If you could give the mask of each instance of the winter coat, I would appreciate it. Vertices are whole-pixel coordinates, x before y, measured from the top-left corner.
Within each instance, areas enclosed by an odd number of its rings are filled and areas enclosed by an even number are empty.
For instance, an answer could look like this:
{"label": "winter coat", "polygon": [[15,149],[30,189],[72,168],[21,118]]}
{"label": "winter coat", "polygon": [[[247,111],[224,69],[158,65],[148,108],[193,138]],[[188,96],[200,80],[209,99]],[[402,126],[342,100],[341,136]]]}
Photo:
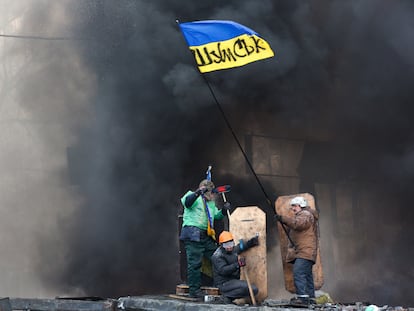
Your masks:
{"label": "winter coat", "polygon": [[316,260],[318,245],[318,211],[308,208],[304,208],[295,214],[294,217],[284,216],[282,218],[282,222],[286,224],[290,228],[289,235],[296,247],[295,251],[294,258],[301,258],[309,260],[315,262]]}
{"label": "winter coat", "polygon": [[238,261],[238,254],[241,252],[238,245],[234,247],[233,252],[229,253],[221,246],[215,251],[211,258],[212,263],[213,267],[213,273],[214,285],[219,288],[223,285],[222,284],[230,280],[240,279],[240,269]]}
{"label": "winter coat", "polygon": [[[208,219],[205,207],[201,196],[198,197],[190,207],[185,207],[185,201],[186,197],[192,194],[192,191],[188,191],[181,199],[181,202],[184,207],[183,223],[182,226],[193,226],[198,228],[202,230],[206,230],[207,228]],[[223,214],[217,207],[215,201],[206,201],[208,208],[210,214],[213,220],[218,220],[223,218]]]}

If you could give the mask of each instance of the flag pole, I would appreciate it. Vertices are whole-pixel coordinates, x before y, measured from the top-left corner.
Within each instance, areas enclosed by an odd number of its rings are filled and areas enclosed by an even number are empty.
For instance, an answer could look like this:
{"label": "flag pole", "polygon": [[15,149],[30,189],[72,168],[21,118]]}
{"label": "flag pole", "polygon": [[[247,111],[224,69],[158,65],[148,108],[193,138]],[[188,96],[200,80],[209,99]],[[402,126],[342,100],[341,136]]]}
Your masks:
{"label": "flag pole", "polygon": [[271,201],[263,186],[254,169],[243,148],[240,142],[229,121],[212,88],[210,83],[205,75],[200,73],[209,89],[212,96],[228,128],[237,144],[247,163],[249,167],[264,195],[269,205],[272,207]]}
{"label": "flag pole", "polygon": [[[237,144],[247,163],[256,180],[264,195],[268,204],[269,204],[272,209],[273,207],[271,201],[263,186],[258,177],[254,169],[242,147],[240,142],[231,125],[228,119],[217,98],[206,76],[199,71],[200,74],[204,80],[209,89],[212,96],[225,122],[233,137]],[[176,22],[179,27],[180,22],[177,18]],[[194,58],[193,59],[195,62]]]}
{"label": "flag pole", "polygon": [[[273,211],[273,206],[270,199],[261,182],[256,173],[241,144],[228,119],[217,98],[207,78],[204,74],[199,71],[200,74],[204,80],[209,89],[212,96],[226,124],[238,146],[251,171],[263,193],[265,197],[267,202]],[[287,229],[283,223],[279,221],[288,239],[294,247],[295,244],[290,237],[289,233]],[[179,27],[180,22],[176,18],[176,22]],[[278,213],[274,210],[275,216]],[[194,63],[195,61],[194,57],[193,59]],[[198,67],[197,65],[196,63],[196,67]]]}
{"label": "flag pole", "polygon": [[[208,87],[213,98],[227,126],[235,140],[248,165],[257,182],[263,193],[269,206],[273,209],[273,206],[270,199],[263,186],[255,171],[242,146],[228,119],[217,98],[207,78],[204,74],[200,73]],[[293,246],[295,246],[295,244],[292,240],[288,231],[284,223],[280,222],[281,225],[288,239]],[[277,213],[275,210],[275,216]]]}

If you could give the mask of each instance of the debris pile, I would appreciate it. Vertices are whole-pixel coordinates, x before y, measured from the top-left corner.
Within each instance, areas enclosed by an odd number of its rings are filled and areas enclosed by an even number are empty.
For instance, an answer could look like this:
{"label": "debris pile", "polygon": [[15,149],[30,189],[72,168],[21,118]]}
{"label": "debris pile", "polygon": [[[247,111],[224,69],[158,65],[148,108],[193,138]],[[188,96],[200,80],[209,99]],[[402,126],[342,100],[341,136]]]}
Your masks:
{"label": "debris pile", "polygon": [[260,306],[252,306],[247,302],[239,301],[238,304],[225,304],[221,301],[216,299],[204,302],[187,301],[173,298],[168,295],[160,295],[156,296],[146,296],[124,297],[116,299],[89,300],[73,299],[34,299],[12,298],[4,298],[0,299],[0,311],[22,310],[41,311],[56,311],[60,310],[73,311],[147,311],[161,310],[170,311],[176,310],[185,311],[195,310],[199,311],[210,310],[214,311],[231,310],[272,311],[304,310],[327,311],[414,311],[414,308],[383,306],[377,306],[368,302],[340,303],[336,302],[316,303],[310,303],[307,305],[295,305],[289,300],[280,300],[268,299],[264,300]]}

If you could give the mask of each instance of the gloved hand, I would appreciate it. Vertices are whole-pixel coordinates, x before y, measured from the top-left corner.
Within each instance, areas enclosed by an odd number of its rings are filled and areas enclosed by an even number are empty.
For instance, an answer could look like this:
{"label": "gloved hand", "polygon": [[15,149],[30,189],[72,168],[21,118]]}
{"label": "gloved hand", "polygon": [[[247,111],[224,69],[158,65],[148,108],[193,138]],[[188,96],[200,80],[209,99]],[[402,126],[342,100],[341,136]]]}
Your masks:
{"label": "gloved hand", "polygon": [[229,202],[225,202],[222,208],[222,209],[226,210],[230,210],[231,208],[231,204]]}
{"label": "gloved hand", "polygon": [[208,191],[207,187],[202,187],[198,189],[194,192],[198,195],[198,196],[203,194],[207,192]]}
{"label": "gloved hand", "polygon": [[283,223],[283,219],[281,215],[277,214],[274,216],[276,220],[282,223]]}
{"label": "gloved hand", "polygon": [[242,267],[246,266],[246,261],[245,257],[239,257],[238,262],[239,266]]}
{"label": "gloved hand", "polygon": [[247,241],[246,244],[247,248],[249,248],[259,245],[259,240],[258,236],[256,236],[252,238]]}

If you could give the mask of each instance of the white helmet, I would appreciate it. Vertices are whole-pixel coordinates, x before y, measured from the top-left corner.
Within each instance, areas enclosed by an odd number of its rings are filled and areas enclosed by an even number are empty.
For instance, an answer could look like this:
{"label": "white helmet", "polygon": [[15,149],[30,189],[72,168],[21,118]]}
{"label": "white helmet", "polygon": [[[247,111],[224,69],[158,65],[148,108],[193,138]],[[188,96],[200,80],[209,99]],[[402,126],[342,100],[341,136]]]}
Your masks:
{"label": "white helmet", "polygon": [[295,197],[290,201],[290,205],[298,205],[303,208],[307,206],[307,202],[305,198],[300,196],[296,197]]}

